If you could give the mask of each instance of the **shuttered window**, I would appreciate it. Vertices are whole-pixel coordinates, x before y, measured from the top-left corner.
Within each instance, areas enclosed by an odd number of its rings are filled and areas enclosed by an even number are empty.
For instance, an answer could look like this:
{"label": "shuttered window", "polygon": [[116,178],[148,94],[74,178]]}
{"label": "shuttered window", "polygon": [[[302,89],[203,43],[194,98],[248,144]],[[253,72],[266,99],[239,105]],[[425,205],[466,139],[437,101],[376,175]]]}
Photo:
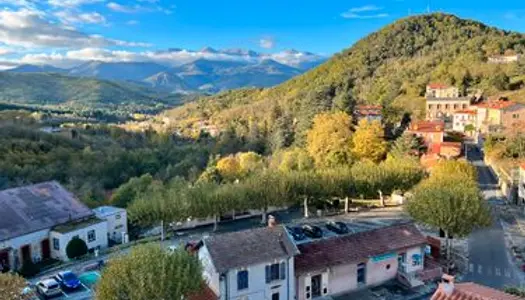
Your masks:
{"label": "shuttered window", "polygon": [[246,270],[241,270],[243,271],[238,271],[237,276],[237,289],[240,290],[246,289],[249,287],[248,284],[248,271]]}
{"label": "shuttered window", "polygon": [[269,283],[276,280],[282,280],[286,279],[286,263],[284,262],[280,262],[282,263],[277,263],[269,265],[267,265],[265,269],[266,273],[266,283]]}

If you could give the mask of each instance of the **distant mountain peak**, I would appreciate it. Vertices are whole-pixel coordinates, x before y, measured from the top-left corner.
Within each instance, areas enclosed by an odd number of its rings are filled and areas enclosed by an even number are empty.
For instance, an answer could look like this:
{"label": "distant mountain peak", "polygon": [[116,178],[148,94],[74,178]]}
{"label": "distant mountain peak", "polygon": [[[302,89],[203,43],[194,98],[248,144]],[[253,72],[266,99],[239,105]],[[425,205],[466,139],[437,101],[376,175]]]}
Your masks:
{"label": "distant mountain peak", "polygon": [[210,53],[214,54],[219,53],[218,51],[211,47],[206,47],[202,49],[201,48],[200,52],[205,53]]}

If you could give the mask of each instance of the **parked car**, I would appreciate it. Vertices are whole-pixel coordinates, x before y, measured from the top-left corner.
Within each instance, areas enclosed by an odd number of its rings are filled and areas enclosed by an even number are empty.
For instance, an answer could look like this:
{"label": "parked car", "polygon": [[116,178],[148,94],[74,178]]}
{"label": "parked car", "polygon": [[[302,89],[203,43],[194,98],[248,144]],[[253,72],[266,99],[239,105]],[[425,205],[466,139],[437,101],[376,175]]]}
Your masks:
{"label": "parked car", "polygon": [[310,238],[321,238],[323,235],[323,233],[320,227],[306,224],[302,226],[302,229],[306,236]]}
{"label": "parked car", "polygon": [[326,228],[331,231],[338,234],[345,234],[349,232],[349,228],[348,227],[345,223],[341,222],[338,222],[330,221],[325,224]]}
{"label": "parked car", "polygon": [[80,288],[81,283],[77,276],[73,272],[69,271],[62,271],[64,272],[59,272],[55,277],[56,281],[59,282],[62,288],[65,289],[73,290],[78,288],[79,286]]}
{"label": "parked car", "polygon": [[286,227],[287,231],[288,231],[295,241],[300,241],[306,239],[305,233],[303,232],[302,228],[298,227]]}
{"label": "parked car", "polygon": [[37,283],[36,287],[37,293],[47,299],[48,298],[54,297],[62,294],[62,289],[61,291],[60,285],[55,279],[51,278],[40,281],[40,282]]}

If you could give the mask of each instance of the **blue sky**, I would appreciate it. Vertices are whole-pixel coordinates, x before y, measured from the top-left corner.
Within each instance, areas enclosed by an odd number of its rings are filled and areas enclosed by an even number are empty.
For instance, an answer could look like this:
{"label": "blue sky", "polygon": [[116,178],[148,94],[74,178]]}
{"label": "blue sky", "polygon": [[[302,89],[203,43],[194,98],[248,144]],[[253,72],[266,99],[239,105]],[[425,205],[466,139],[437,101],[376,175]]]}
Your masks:
{"label": "blue sky", "polygon": [[117,56],[131,59],[136,55],[169,48],[198,49],[208,46],[219,49],[232,48],[246,48],[264,52],[276,53],[290,48],[326,55],[330,55],[348,47],[357,40],[399,18],[431,10],[457,14],[461,17],[477,19],[488,24],[511,30],[525,32],[525,3],[517,0],[499,1],[447,0],[437,1],[393,0],[373,1],[327,0],[321,1],[301,0],[235,0],[202,0],[198,1],[178,0],[0,0],[0,61],[6,64],[18,62],[41,63],[47,61],[55,65],[72,64],[80,59],[100,58]]}

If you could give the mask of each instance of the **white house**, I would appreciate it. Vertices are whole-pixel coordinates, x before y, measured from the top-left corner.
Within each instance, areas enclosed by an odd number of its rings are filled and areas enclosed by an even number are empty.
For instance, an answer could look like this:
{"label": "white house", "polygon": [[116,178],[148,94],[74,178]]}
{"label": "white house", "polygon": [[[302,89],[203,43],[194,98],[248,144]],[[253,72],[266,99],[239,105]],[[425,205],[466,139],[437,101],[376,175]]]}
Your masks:
{"label": "white house", "polygon": [[[461,132],[463,133],[467,132],[473,134],[477,127],[477,110],[458,110],[453,113],[453,130],[457,132]],[[468,132],[469,126],[472,131]]]}
{"label": "white house", "polygon": [[0,262],[3,269],[19,269],[25,260],[36,262],[51,258],[63,260],[67,260],[65,253],[65,248],[70,240],[77,236],[85,241],[90,250],[99,249],[107,247],[107,228],[106,221],[98,219],[91,210],[83,204],[57,182],[54,181],[0,191]]}
{"label": "white house", "polygon": [[103,206],[93,209],[95,215],[99,218],[107,221],[107,226],[108,238],[113,241],[117,243],[122,243],[126,237],[128,233],[127,214],[126,210],[121,208],[110,206]]}
{"label": "white house", "polygon": [[204,240],[204,245],[198,252],[204,268],[204,276],[210,288],[220,300],[240,299],[261,300],[295,300],[294,256],[298,254],[297,249],[284,227],[280,226],[271,226],[264,228],[260,228],[212,236]]}

